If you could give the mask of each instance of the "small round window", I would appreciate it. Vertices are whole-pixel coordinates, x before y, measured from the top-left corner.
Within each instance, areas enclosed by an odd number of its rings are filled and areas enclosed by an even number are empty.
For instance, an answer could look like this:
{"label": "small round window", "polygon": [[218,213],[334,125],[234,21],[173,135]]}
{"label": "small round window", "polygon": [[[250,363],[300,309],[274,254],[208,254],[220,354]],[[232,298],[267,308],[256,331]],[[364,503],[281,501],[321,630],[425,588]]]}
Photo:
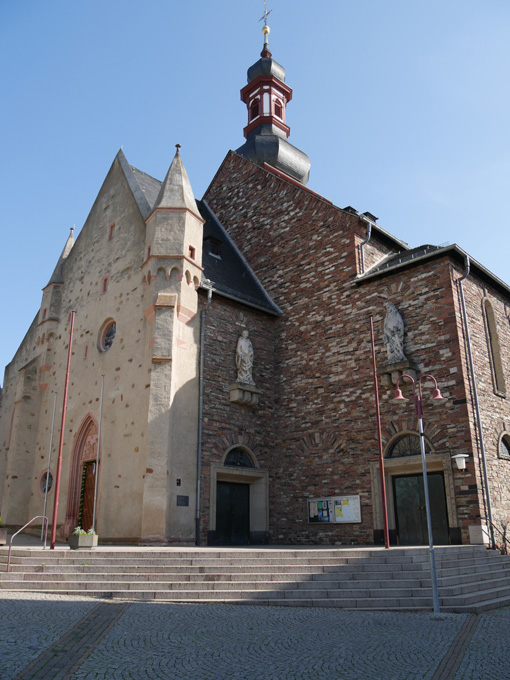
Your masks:
{"label": "small round window", "polygon": [[114,320],[110,320],[104,324],[99,336],[98,347],[101,352],[105,352],[110,349],[113,343],[116,333],[116,323]]}
{"label": "small round window", "polygon": [[51,491],[53,484],[53,476],[51,472],[44,472],[40,479],[39,487],[42,494],[48,493]]}

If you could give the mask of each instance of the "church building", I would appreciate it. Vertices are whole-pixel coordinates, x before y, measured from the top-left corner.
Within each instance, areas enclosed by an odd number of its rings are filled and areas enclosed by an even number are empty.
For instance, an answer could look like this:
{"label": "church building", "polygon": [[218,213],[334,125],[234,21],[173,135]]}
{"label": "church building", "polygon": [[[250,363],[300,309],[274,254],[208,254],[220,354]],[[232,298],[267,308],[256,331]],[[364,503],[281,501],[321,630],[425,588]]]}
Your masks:
{"label": "church building", "polygon": [[[251,66],[240,96],[248,111],[243,145],[227,154],[200,201],[194,196],[179,147],[162,182],[131,165],[121,149],[117,154],[78,237],[69,236],[41,298],[41,307],[11,363],[6,367],[0,408],[0,514],[4,524],[18,528],[45,509],[52,523],[59,455],[62,451],[56,539],[65,540],[76,526],[96,529],[100,541],[168,545],[383,544],[386,506],[390,541],[395,545],[428,544],[419,426],[414,408],[422,396],[424,441],[434,541],[437,545],[495,542],[510,516],[510,327],[510,288],[456,245],[411,247],[378,225],[376,216],[348,207],[340,208],[308,188],[310,158],[290,143],[286,109],[293,96],[283,67],[271,57],[266,26],[261,57]],[[393,403],[396,389],[410,401]]]}

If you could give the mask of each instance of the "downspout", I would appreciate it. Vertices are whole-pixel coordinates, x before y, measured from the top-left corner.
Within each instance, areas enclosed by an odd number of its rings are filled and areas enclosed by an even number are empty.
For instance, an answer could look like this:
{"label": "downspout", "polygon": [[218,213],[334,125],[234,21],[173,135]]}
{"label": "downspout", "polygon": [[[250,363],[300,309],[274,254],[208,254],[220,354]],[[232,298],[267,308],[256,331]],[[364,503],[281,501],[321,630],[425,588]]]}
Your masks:
{"label": "downspout", "polygon": [[372,227],[372,222],[362,215],[360,215],[359,218],[367,224],[367,231],[365,240],[360,243],[360,248],[361,270],[361,274],[365,273],[364,249],[364,247],[369,241],[371,237]]}
{"label": "downspout", "polygon": [[199,373],[199,405],[197,443],[197,476],[196,499],[196,545],[201,546],[200,531],[201,493],[202,446],[203,416],[204,367],[205,329],[206,316],[211,304],[212,299],[213,285],[211,281],[206,280],[202,283],[207,289],[208,294],[206,307],[201,312],[200,356]]}
{"label": "downspout", "polygon": [[476,417],[476,422],[479,434],[480,450],[487,507],[491,545],[492,550],[496,549],[492,516],[491,502],[487,468],[485,450],[477,386],[472,353],[472,349],[463,287],[462,283],[468,276],[470,272],[470,262],[469,255],[465,254],[465,272],[463,276],[456,281],[459,287],[462,309],[462,313],[466,339],[468,357],[473,389],[473,399]]}

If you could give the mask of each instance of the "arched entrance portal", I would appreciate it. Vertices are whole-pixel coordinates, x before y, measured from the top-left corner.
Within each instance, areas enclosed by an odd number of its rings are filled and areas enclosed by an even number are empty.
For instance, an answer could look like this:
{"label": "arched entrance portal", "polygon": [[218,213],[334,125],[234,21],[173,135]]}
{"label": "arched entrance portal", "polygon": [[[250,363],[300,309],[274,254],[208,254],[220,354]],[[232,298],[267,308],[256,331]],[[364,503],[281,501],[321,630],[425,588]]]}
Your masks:
{"label": "arched entrance portal", "polygon": [[[422,465],[419,437],[418,432],[400,432],[390,440],[386,449],[384,462],[390,542],[394,545],[426,545],[428,541]],[[432,528],[434,543],[438,545],[457,544],[462,543],[457,514],[450,453],[434,451],[431,439],[426,436],[425,443],[428,485],[431,511]],[[370,463],[374,504],[374,540],[377,545],[383,543],[383,521],[379,463],[374,461]]]}
{"label": "arched entrance portal", "polygon": [[222,465],[211,465],[211,500],[208,545],[238,545],[259,544],[268,543],[268,473],[259,469],[255,456],[244,447],[234,446],[227,451]]}
{"label": "arched entrance portal", "polygon": [[98,429],[95,422],[91,416],[86,416],[74,440],[69,481],[65,523],[62,532],[65,536],[69,535],[76,526],[80,526],[85,530],[92,528],[95,482],[95,477],[98,472],[96,465]]}

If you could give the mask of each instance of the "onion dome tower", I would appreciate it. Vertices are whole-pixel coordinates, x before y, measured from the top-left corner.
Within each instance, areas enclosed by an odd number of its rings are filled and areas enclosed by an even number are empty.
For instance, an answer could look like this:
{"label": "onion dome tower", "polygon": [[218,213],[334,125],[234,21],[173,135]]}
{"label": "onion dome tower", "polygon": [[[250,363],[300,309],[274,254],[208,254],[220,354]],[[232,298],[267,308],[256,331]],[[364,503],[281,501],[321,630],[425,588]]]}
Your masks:
{"label": "onion dome tower", "polygon": [[285,68],[272,59],[268,43],[269,27],[267,23],[267,10],[265,11],[263,29],[264,43],[260,59],[248,69],[248,83],[241,91],[241,99],[248,107],[248,123],[244,130],[246,141],[237,151],[238,154],[259,165],[267,164],[285,173],[304,185],[308,182],[310,167],[309,157],[287,141],[291,129],[286,123],[286,106],[292,97],[292,89],[285,84]]}

